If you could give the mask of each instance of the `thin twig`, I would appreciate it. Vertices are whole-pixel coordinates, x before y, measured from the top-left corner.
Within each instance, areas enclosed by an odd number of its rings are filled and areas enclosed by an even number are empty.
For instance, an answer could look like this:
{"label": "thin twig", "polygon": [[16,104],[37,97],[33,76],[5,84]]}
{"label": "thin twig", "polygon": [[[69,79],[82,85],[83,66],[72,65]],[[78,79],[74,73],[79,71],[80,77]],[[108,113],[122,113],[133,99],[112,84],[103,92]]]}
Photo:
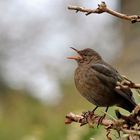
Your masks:
{"label": "thin twig", "polygon": [[136,90],[140,89],[140,84],[137,84],[133,82],[125,76],[122,75],[123,79],[121,82],[119,80],[116,84],[116,88],[119,89],[127,89],[129,88],[134,89],[138,89]]}
{"label": "thin twig", "polygon": [[117,12],[107,7],[106,3],[104,2],[100,2],[102,3],[97,5],[99,6],[95,9],[91,9],[83,7],[77,6],[71,6],[73,5],[68,6],[68,9],[71,10],[75,10],[76,12],[80,12],[87,13],[84,15],[88,15],[93,13],[100,14],[105,12],[119,18],[131,21],[131,23],[133,23],[140,22],[140,15],[128,15]]}
{"label": "thin twig", "polygon": [[125,129],[121,129],[122,132],[126,134],[135,135],[136,135],[140,136],[140,131],[138,130],[131,130]]}

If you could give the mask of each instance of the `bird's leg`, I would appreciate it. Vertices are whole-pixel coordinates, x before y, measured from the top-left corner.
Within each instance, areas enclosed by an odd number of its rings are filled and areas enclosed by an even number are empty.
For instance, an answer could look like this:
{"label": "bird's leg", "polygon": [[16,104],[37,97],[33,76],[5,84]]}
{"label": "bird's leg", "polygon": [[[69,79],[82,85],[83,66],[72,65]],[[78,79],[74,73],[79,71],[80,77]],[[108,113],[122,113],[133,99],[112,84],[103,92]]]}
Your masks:
{"label": "bird's leg", "polygon": [[89,111],[88,119],[90,123],[90,121],[91,121],[94,114],[94,113],[98,107],[97,105],[92,111]]}
{"label": "bird's leg", "polygon": [[88,117],[91,116],[92,117],[93,116],[95,111],[98,107],[97,105],[92,111],[83,112],[82,116],[84,117]]}
{"label": "bird's leg", "polygon": [[[106,115],[104,112],[104,115],[99,118],[97,126],[98,128],[99,124],[101,124]],[[109,107],[106,107],[105,112],[107,112]]]}
{"label": "bird's leg", "polygon": [[94,113],[98,107],[97,105],[92,111],[93,115]]}

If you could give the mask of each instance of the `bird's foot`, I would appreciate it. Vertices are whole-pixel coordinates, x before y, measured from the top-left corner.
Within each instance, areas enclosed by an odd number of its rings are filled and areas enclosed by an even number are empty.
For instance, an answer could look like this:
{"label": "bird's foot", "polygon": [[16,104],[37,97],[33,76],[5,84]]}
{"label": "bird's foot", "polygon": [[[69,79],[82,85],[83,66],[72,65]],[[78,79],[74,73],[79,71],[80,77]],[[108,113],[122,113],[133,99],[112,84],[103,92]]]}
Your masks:
{"label": "bird's foot", "polygon": [[[94,115],[95,110],[99,107],[97,106],[91,111],[83,112],[82,115],[83,117],[89,125],[91,127],[93,127],[93,118],[95,119],[96,117],[96,115]],[[86,124],[81,124],[83,125],[87,124],[85,123]],[[93,117],[93,116],[94,116],[95,117]]]}
{"label": "bird's foot", "polygon": [[[102,122],[106,115],[106,113],[104,113],[104,115],[100,117],[98,121],[97,127],[98,129],[98,127]],[[107,106],[105,110],[105,112],[107,112],[109,107]]]}
{"label": "bird's foot", "polygon": [[80,125],[82,126],[88,123],[90,127],[93,127],[93,123],[92,118],[94,114],[94,112],[92,111],[86,111],[88,112],[84,112],[82,113],[83,119],[85,119],[87,123],[84,123]]}
{"label": "bird's foot", "polygon": [[105,113],[104,115],[100,117],[97,124],[97,129],[98,127],[102,122],[106,115]]}
{"label": "bird's foot", "polygon": [[82,112],[82,116],[85,118],[89,117],[90,115],[91,117],[95,114],[94,113],[93,111],[88,111],[86,112]]}

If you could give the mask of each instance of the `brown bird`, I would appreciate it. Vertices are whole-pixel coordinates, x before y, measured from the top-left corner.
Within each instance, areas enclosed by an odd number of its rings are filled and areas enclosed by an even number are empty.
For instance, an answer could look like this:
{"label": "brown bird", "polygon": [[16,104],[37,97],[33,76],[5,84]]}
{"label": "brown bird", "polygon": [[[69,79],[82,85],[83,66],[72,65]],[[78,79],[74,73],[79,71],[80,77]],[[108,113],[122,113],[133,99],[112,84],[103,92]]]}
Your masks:
{"label": "brown bird", "polygon": [[97,52],[92,49],[88,48],[82,50],[78,50],[74,48],[70,47],[76,51],[78,55],[70,57],[67,58],[69,59],[73,59],[77,61],[78,65],[77,69],[75,71],[75,77],[74,75],[75,83],[76,87],[82,96],[84,97],[90,102],[95,105],[96,105],[96,108],[92,111],[94,111],[99,107],[106,107],[106,112],[108,109],[108,107],[115,105],[120,107],[130,112],[134,109],[137,104],[136,104],[132,94],[132,91],[129,89],[119,89],[115,88],[116,86],[117,81],[121,81],[120,82],[124,79],[112,66],[105,62],[102,58]]}

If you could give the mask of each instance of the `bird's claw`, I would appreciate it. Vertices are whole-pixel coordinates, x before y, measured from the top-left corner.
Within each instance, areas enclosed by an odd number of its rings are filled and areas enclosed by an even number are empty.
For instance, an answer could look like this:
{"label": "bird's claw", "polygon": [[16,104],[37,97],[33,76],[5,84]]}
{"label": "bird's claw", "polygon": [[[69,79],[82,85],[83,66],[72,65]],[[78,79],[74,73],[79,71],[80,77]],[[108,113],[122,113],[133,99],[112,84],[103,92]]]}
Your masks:
{"label": "bird's claw", "polygon": [[[88,126],[93,127],[93,123],[92,118],[94,114],[94,112],[92,111],[86,111],[88,112],[84,112],[82,113],[83,119],[87,120],[85,121],[90,125]],[[81,124],[81,126],[85,125],[87,123],[82,123],[84,124]]]}
{"label": "bird's claw", "polygon": [[94,113],[91,111],[86,111],[88,112],[84,112],[83,111],[82,116],[86,118],[92,115],[92,117]]}
{"label": "bird's claw", "polygon": [[98,121],[97,127],[98,129],[98,127],[102,122],[106,115],[104,115],[100,117]]}

